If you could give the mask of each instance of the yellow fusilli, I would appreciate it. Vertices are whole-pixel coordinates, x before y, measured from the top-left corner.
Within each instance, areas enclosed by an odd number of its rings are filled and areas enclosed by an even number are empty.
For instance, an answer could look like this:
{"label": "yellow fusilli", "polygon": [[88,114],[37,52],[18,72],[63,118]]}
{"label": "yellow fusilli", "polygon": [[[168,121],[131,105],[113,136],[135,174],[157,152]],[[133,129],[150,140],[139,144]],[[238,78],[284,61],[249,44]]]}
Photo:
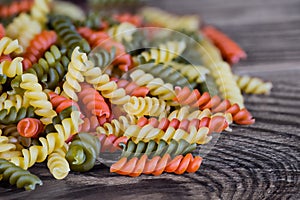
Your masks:
{"label": "yellow fusilli", "polygon": [[136,27],[132,24],[127,22],[123,22],[123,23],[114,26],[109,29],[108,32],[109,36],[115,40],[119,42],[122,42],[124,40],[128,42],[131,42],[133,38],[132,39],[132,34],[136,31]]}
{"label": "yellow fusilli", "polygon": [[48,124],[52,123],[52,119],[55,115],[56,117],[56,112],[53,110],[52,105],[48,98],[47,94],[42,90],[42,86],[38,83],[38,79],[35,75],[31,74],[27,73],[29,74],[23,74],[22,77],[22,81],[20,85],[21,88],[25,90],[24,96],[28,99],[30,105],[37,109],[34,110],[36,114],[43,117],[40,119],[44,124]]}
{"label": "yellow fusilli", "polygon": [[270,94],[270,92],[272,88],[272,83],[270,82],[265,82],[259,78],[247,76],[241,76],[235,75],[234,77],[238,85],[242,91],[248,94]]}
{"label": "yellow fusilli", "polygon": [[22,60],[24,59],[21,57],[17,57],[12,60],[13,61],[8,61],[6,60],[0,63],[0,74],[3,74],[10,78],[12,78],[16,76],[17,75],[22,75],[23,71]]}
{"label": "yellow fusilli", "polygon": [[146,115],[151,116],[160,116],[162,112],[163,113],[168,113],[170,109],[170,108],[165,101],[162,100],[154,97],[139,97],[131,96],[129,102],[125,104],[124,105],[123,107],[125,111],[131,115],[140,116]]}
{"label": "yellow fusilli", "polygon": [[0,44],[0,55],[8,55],[12,53],[16,53],[19,54],[23,52],[23,47],[19,45],[19,44],[18,40],[12,40],[11,38],[7,37],[3,37],[2,39],[1,37]]}
{"label": "yellow fusilli", "polygon": [[57,179],[61,179],[65,178],[68,174],[70,170],[69,164],[65,157],[67,152],[68,146],[67,144],[63,144],[65,145],[61,148],[54,150],[48,157],[47,165],[52,175]]}

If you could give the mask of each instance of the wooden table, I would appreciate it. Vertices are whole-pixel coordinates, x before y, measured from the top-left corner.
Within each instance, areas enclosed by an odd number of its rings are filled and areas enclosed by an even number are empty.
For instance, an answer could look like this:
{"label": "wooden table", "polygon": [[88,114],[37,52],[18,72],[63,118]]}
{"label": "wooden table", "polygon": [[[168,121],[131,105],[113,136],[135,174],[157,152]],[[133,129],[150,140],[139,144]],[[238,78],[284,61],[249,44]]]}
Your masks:
{"label": "wooden table", "polygon": [[110,199],[114,198],[127,199],[143,198],[162,199],[300,199],[300,151],[299,147],[300,139],[300,11],[300,0],[294,0],[225,0],[180,0],[166,0],[150,3],[177,13],[191,13],[200,14],[206,22],[217,26],[240,44],[248,52],[248,60],[244,61],[234,68],[235,72],[239,74],[248,74],[261,77],[274,82],[274,88],[270,96],[245,96],[246,104],[256,119],[256,123],[251,126],[233,126],[233,133],[224,133],[206,156],[200,169],[196,174],[186,174],[182,176],[167,174],[158,177],[146,176],[135,178],[124,177],[109,173],[107,168],[103,166],[97,166],[90,172],[82,174],[72,173],[65,179],[60,181],[54,180],[44,164],[40,164],[30,170],[39,176],[45,184],[30,193],[0,184],[0,199],[52,199],[56,198],[89,199]]}

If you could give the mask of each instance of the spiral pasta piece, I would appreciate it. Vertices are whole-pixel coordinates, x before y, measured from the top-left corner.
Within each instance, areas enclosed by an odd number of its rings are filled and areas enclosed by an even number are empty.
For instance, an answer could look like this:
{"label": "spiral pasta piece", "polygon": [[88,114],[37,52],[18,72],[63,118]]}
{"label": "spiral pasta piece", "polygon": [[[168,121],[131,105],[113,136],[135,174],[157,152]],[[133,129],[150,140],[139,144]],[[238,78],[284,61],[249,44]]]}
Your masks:
{"label": "spiral pasta piece", "polygon": [[[70,61],[67,56],[63,55],[60,49],[56,46],[54,45],[50,47],[50,50],[45,52],[44,57],[45,58],[40,58],[37,63],[33,64],[31,68],[27,69],[24,73],[30,73],[36,75],[38,78],[40,83],[42,83],[45,88],[50,89],[55,89],[55,88],[63,79],[64,78],[69,65]],[[16,86],[19,84],[17,79],[12,81]]]}
{"label": "spiral pasta piece", "polygon": [[96,51],[96,53],[90,53],[89,56],[89,60],[93,62],[95,66],[95,67],[99,67],[101,70],[105,70],[108,66],[112,65],[113,61],[115,58],[115,48],[113,48],[109,51],[102,49]]}
{"label": "spiral pasta piece", "polygon": [[71,57],[75,47],[79,47],[80,51],[84,53],[88,53],[90,50],[90,46],[87,41],[83,38],[81,36],[76,30],[70,19],[66,17],[58,16],[56,16],[51,19],[51,23],[54,28],[54,29],[61,40],[62,43],[65,44],[68,50],[68,56],[70,56]]}
{"label": "spiral pasta piece", "polygon": [[12,185],[16,185],[18,189],[19,188],[23,188],[26,190],[34,190],[36,186],[37,185],[41,185],[43,184],[41,180],[36,176],[32,174],[28,171],[23,169],[4,159],[0,158],[0,174],[2,175],[2,179],[5,181],[10,181],[8,182]]}
{"label": "spiral pasta piece", "polygon": [[83,83],[81,84],[82,90],[82,91],[78,93],[78,96],[81,102],[83,103],[84,107],[94,115],[95,115],[98,117],[102,117],[109,118],[111,113],[109,107],[102,96],[100,95],[98,91],[93,88],[90,84]]}
{"label": "spiral pasta piece", "polygon": [[139,159],[136,157],[130,159],[130,160],[124,157],[115,163],[110,167],[110,172],[136,177],[142,174],[151,174],[156,176],[160,175],[164,172],[180,174],[186,173],[184,172],[192,173],[196,172],[199,168],[202,162],[202,158],[199,156],[193,157],[190,153],[184,156],[179,155],[172,159],[170,155],[166,153],[163,157],[157,156],[153,157],[152,159],[148,159],[148,155],[144,155]]}
{"label": "spiral pasta piece", "polygon": [[[156,64],[150,62],[150,63],[139,65],[137,68],[143,71],[148,74],[150,74],[155,77],[158,78],[162,79],[165,83],[169,83],[173,85],[181,86],[182,87],[186,86],[192,88],[197,84],[195,83],[190,83],[187,79],[186,77],[185,77],[179,72],[172,67],[161,64],[156,65]],[[148,76],[150,75],[145,75]]]}
{"label": "spiral pasta piece", "polygon": [[22,107],[18,109],[15,107],[11,107],[9,110],[5,109],[1,110],[0,113],[0,123],[3,124],[8,124],[17,123],[22,119],[26,117],[34,117],[35,115],[35,110],[33,106],[30,106],[26,108],[24,107]]}
{"label": "spiral pasta piece", "polygon": [[131,96],[129,102],[125,104],[124,105],[123,107],[125,111],[131,115],[141,116],[145,115],[152,116],[158,116],[162,113],[167,113],[170,109],[170,108],[166,103],[166,102],[160,99],[153,97],[148,97],[142,98],[144,97],[139,97]]}
{"label": "spiral pasta piece", "polygon": [[189,64],[185,64],[174,62],[170,62],[165,65],[168,65],[172,67],[176,70],[180,72],[183,76],[187,78],[190,83],[196,82],[197,83],[201,83],[205,81],[206,79],[206,75],[209,74],[209,70],[207,68],[200,66],[196,66]]}
{"label": "spiral pasta piece", "polygon": [[191,128],[192,126],[196,127],[197,130],[201,128],[202,127],[208,127],[209,129],[209,133],[214,132],[220,133],[221,132],[226,129],[231,122],[232,121],[227,121],[227,117],[221,116],[216,115],[214,116],[208,117],[204,117],[201,119],[195,118],[191,120],[186,119],[182,120],[178,120],[177,118],[174,118],[170,120],[166,118],[159,119],[153,117],[148,119],[146,117],[142,117],[138,119],[137,125],[141,127],[145,126],[147,124],[151,124],[154,128],[158,128],[164,131],[166,131],[168,127],[172,127],[176,129],[182,129],[188,132]]}
{"label": "spiral pasta piece", "polygon": [[8,152],[16,150],[17,146],[16,148],[16,145],[10,142],[10,138],[6,136],[0,135],[0,154],[4,154]]}
{"label": "spiral pasta piece", "polygon": [[235,103],[233,104],[229,101],[228,100],[224,100],[222,101],[219,96],[210,97],[209,93],[206,92],[201,95],[199,91],[195,88],[192,92],[186,87],[182,89],[180,88],[176,88],[176,96],[175,101],[177,101],[182,105],[191,105],[192,107],[196,107],[200,109],[200,110],[207,109],[211,109],[211,111],[215,113],[220,112],[228,113],[232,114],[233,118],[233,121],[237,123],[238,124],[253,124],[255,121],[252,117],[251,113],[246,109],[244,108],[241,109],[239,105]]}
{"label": "spiral pasta piece", "polygon": [[259,78],[247,76],[242,76],[234,75],[234,77],[240,89],[244,92],[248,94],[266,94],[266,95],[270,94],[270,92],[272,88],[272,83],[270,82],[265,82]]}
{"label": "spiral pasta piece", "polygon": [[34,36],[42,31],[42,26],[37,21],[32,19],[30,15],[23,13],[21,13],[18,17],[14,18],[13,22],[8,25],[6,29],[6,32],[7,36],[13,39],[18,39],[19,42],[21,46],[25,49],[29,46],[30,41],[34,38]]}
{"label": "spiral pasta piece", "polygon": [[80,108],[78,104],[78,103],[61,95],[59,95],[54,92],[49,92],[48,94],[50,98],[50,101],[53,107],[57,113],[61,113],[64,110],[72,106],[75,106],[80,112]]}
{"label": "spiral pasta piece", "polygon": [[34,0],[34,3],[30,11],[30,14],[33,19],[37,21],[42,25],[44,25],[47,21],[47,15],[49,14],[50,10],[50,3],[53,1],[51,0]]}
{"label": "spiral pasta piece", "polygon": [[131,140],[128,141],[127,144],[122,144],[124,143],[118,144],[123,147],[122,157],[140,157],[145,154],[149,157],[162,156],[165,154],[169,154],[173,156],[182,155],[184,155],[191,152],[196,149],[196,144],[190,144],[184,140],[178,140],[180,141],[171,140],[169,144],[164,141],[165,140],[160,140],[157,142],[153,140],[148,141],[150,142],[145,142],[141,141],[136,144]]}
{"label": "spiral pasta piece", "polygon": [[95,164],[96,159],[98,156],[100,152],[100,142],[98,138],[88,133],[82,133],[84,132],[77,134],[73,139],[69,147],[69,149],[66,155],[66,159],[67,159],[70,165],[71,170],[76,171],[84,172],[89,170],[93,168]]}
{"label": "spiral pasta piece", "polygon": [[17,111],[22,107],[28,108],[26,107],[30,106],[28,104],[28,100],[24,97],[18,94],[8,94],[5,92],[1,94],[0,99],[0,110],[7,109],[7,111],[10,111],[10,108],[15,107]]}
{"label": "spiral pasta piece", "polygon": [[142,52],[141,54],[147,62],[153,59],[156,64],[169,62],[173,60],[175,58],[181,55],[183,51],[184,51],[186,47],[186,43],[183,41],[168,41],[168,42],[164,44],[160,44],[157,48],[151,48],[148,53],[148,51]]}
{"label": "spiral pasta piece", "polygon": [[33,4],[33,0],[24,0],[20,1],[14,1],[10,4],[6,5],[1,5],[0,8],[0,17],[2,18],[6,18],[11,17],[18,14],[22,12],[28,12],[31,8]]}
{"label": "spiral pasta piece", "polygon": [[65,178],[68,174],[70,170],[69,164],[65,157],[68,149],[68,145],[65,144],[63,147],[55,150],[48,156],[47,165],[52,175],[57,179],[61,179]]}
{"label": "spiral pasta piece", "polygon": [[32,74],[23,74],[22,77],[22,81],[20,85],[21,88],[25,90],[24,97],[25,95],[27,99],[28,97],[29,103],[30,105],[36,108],[35,113],[40,116],[42,116],[41,121],[45,124],[47,124],[52,123],[52,119],[55,115],[56,117],[56,112],[52,109],[52,105],[48,98],[47,93],[43,92],[42,87],[38,82],[38,80],[36,76]]}
{"label": "spiral pasta piece", "polygon": [[7,37],[2,37],[0,41],[0,55],[8,55],[12,53],[16,53],[19,54],[23,52],[23,47],[19,45],[19,41],[17,40],[12,40],[11,38]]}
{"label": "spiral pasta piece", "polygon": [[39,134],[43,132],[44,128],[44,127],[41,121],[37,119],[33,118],[24,118],[18,122],[17,129],[21,136],[29,138],[34,138],[38,137]]}
{"label": "spiral pasta piece", "polygon": [[83,122],[79,128],[79,132],[92,132],[96,131],[97,127],[99,127],[100,126],[99,121],[97,117],[98,116],[93,115],[92,116],[83,118]]}
{"label": "spiral pasta piece", "polygon": [[79,47],[76,47],[73,52],[71,60],[68,66],[68,71],[66,75],[66,80],[63,85],[63,88],[66,95],[75,101],[78,101],[78,98],[76,92],[80,92],[81,91],[81,87],[79,83],[84,81],[84,78],[83,73],[87,71],[88,67],[86,64],[88,60],[87,55],[84,53],[79,52]]}
{"label": "spiral pasta piece", "polygon": [[174,127],[170,126],[164,131],[163,130],[158,128],[154,128],[151,124],[148,124],[140,128],[138,125],[130,125],[124,132],[124,136],[131,138],[136,144],[140,141],[147,142],[151,140],[163,140],[167,142],[168,144],[173,139],[178,142],[181,138],[182,139],[191,144],[195,143],[200,144],[205,144],[210,141],[211,137],[212,136],[208,136],[209,130],[210,129],[206,127],[202,127],[198,129],[194,126],[191,126],[189,132],[184,131],[186,130],[180,129],[175,129]]}
{"label": "spiral pasta piece", "polygon": [[116,25],[110,28],[107,32],[111,38],[112,38],[118,42],[122,42],[124,40],[129,42],[133,40],[133,36],[132,36],[135,31],[136,31],[136,27],[132,24],[127,22],[123,22],[118,25]]}
{"label": "spiral pasta piece", "polygon": [[66,140],[72,135],[78,132],[80,120],[80,111],[72,111],[69,117],[63,119],[60,124],[55,124],[54,127],[56,132],[52,132],[47,134],[46,138],[42,137],[39,137],[39,141],[42,145],[34,145],[29,147],[29,149],[22,149],[22,157],[15,157],[11,158],[11,161],[18,166],[24,169],[27,169],[32,166],[37,162],[42,162],[46,160],[47,156],[53,152],[56,149],[62,148],[64,145]]}
{"label": "spiral pasta piece", "polygon": [[144,97],[149,93],[150,89],[146,86],[140,86],[138,85],[134,82],[130,82],[126,80],[122,79],[117,81],[118,88],[124,88],[127,95],[139,97]]}
{"label": "spiral pasta piece", "polygon": [[202,48],[198,48],[198,50],[205,65],[210,71],[210,73],[215,80],[222,95],[224,99],[228,99],[231,103],[236,103],[242,108],[244,108],[244,100],[241,91],[236,82],[234,79],[232,72],[228,63],[224,62],[217,49],[206,39],[205,39],[201,41],[200,42]]}
{"label": "spiral pasta piece", "polygon": [[55,32],[53,31],[42,31],[41,33],[36,35],[31,41],[29,46],[28,46],[24,55],[23,56],[24,60],[23,61],[23,69],[26,70],[32,66],[32,64],[36,63],[42,56],[45,52],[48,49],[54,44],[55,44],[57,40],[57,36]]}
{"label": "spiral pasta piece", "polygon": [[179,30],[194,31],[198,30],[200,22],[200,20],[198,16],[194,15],[189,15],[179,16],[169,13],[157,8],[151,7],[147,7],[142,10],[141,14],[145,17],[146,21],[147,21],[154,25],[159,26],[165,27],[170,29]]}
{"label": "spiral pasta piece", "polygon": [[[164,83],[164,81],[160,78],[154,78],[152,74],[146,73],[142,70],[138,69],[130,73],[130,75],[129,75],[133,82],[139,86],[143,86],[149,89],[151,95],[156,96],[161,99],[164,100],[172,100],[175,96],[175,92],[173,88],[173,85],[169,83]],[[131,96],[135,96],[137,95],[133,95]]]}
{"label": "spiral pasta piece", "polygon": [[118,137],[122,136],[122,135],[127,128],[131,125],[133,125],[137,123],[137,118],[131,115],[126,115],[128,116],[121,116],[117,119],[114,119],[109,122],[104,123],[102,126],[97,127],[96,131],[100,134],[113,135],[117,136]]}
{"label": "spiral pasta piece", "polygon": [[10,78],[12,78],[23,73],[23,69],[22,62],[23,58],[21,57],[17,57],[12,60],[13,61],[8,61],[6,60],[0,63],[0,74],[5,75]]}

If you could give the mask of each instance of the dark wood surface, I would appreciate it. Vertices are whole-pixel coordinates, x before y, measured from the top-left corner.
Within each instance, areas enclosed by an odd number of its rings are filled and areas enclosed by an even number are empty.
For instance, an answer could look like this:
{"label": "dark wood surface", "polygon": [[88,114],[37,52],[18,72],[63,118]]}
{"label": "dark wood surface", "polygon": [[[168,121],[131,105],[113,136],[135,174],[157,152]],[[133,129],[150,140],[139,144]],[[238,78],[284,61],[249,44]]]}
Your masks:
{"label": "dark wood surface", "polygon": [[40,164],[30,170],[43,180],[44,185],[31,192],[15,189],[6,185],[0,184],[0,199],[52,199],[56,198],[71,199],[141,199],[145,198],[154,199],[291,199],[300,199],[300,78],[300,0],[186,0],[164,0],[162,1],[152,1],[151,4],[182,14],[187,13],[200,14],[206,22],[217,26],[238,42],[247,52],[249,56],[247,61],[244,61],[234,68],[237,74],[248,74],[258,76],[268,80],[273,81],[274,87],[270,96],[246,96],[246,104],[256,119],[256,123],[251,126],[233,126],[233,133],[223,133],[211,150],[205,157],[200,170],[195,174],[186,174],[182,176],[167,174],[158,177],[146,176],[135,178],[124,177],[109,173],[107,168],[101,165],[96,166],[92,171],[84,174],[70,173],[66,179],[60,181],[53,178],[44,164]]}

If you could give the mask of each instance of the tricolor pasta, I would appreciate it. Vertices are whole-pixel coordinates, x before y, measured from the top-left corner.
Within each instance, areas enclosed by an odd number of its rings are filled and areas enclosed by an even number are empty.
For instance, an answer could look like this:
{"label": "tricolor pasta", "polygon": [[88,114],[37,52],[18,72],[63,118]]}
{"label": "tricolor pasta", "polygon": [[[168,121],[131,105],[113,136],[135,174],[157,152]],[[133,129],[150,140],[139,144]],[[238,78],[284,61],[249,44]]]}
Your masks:
{"label": "tricolor pasta", "polygon": [[[26,0],[8,2],[4,5],[0,4],[0,179],[30,190],[42,182],[26,170],[43,161],[55,179],[65,179],[70,171],[85,172],[90,170],[96,165],[98,160],[105,164],[111,161],[110,171],[121,175],[136,176],[143,174],[159,175],[164,172],[178,174],[197,172],[203,159],[196,150],[210,142],[215,135],[231,130],[231,123],[249,125],[255,123],[252,115],[245,107],[242,92],[257,94],[269,94],[272,83],[263,83],[260,79],[234,75],[228,62],[232,64],[246,57],[245,53],[227,37],[212,27],[199,28],[200,19],[196,16],[178,16],[153,8],[144,8],[139,15],[123,14],[108,15],[104,12],[85,15],[76,5],[69,13],[64,13],[66,4],[60,3],[52,5],[52,0]],[[215,91],[209,91],[209,85],[213,85]],[[104,156],[112,154],[112,161]],[[106,5],[110,2],[102,1]]]}

